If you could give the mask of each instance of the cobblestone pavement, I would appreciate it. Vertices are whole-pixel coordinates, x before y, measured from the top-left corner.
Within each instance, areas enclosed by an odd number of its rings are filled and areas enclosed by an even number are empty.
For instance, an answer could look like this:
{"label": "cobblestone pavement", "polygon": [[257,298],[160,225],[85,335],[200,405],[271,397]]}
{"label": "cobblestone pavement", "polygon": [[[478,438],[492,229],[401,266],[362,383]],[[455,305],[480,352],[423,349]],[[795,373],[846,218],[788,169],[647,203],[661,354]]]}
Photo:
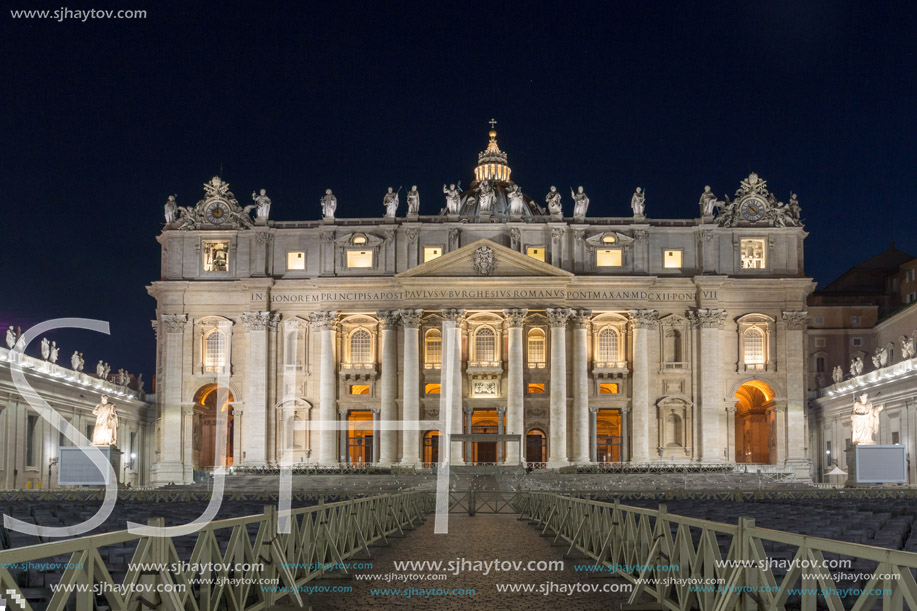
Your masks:
{"label": "cobblestone pavement", "polygon": [[[486,609],[496,611],[523,609],[527,611],[574,609],[578,611],[597,610],[618,610],[627,599],[630,586],[620,578],[594,578],[573,569],[576,564],[593,565],[589,560],[563,557],[567,547],[552,546],[552,537],[540,537],[540,531],[512,514],[479,514],[473,517],[462,514],[450,514],[448,535],[435,535],[433,516],[415,531],[406,533],[406,538],[390,539],[391,546],[371,548],[373,558],[364,562],[372,562],[372,569],[357,572],[375,575],[372,581],[353,579],[326,579],[310,582],[315,586],[349,586],[354,589],[348,593],[315,593],[303,599],[316,610],[337,609]],[[529,561],[563,561],[563,568],[547,571],[491,571],[487,574],[470,570],[454,575],[454,571],[395,569],[395,561],[460,561],[520,561],[525,568]],[[448,574],[445,580],[385,581],[389,575],[426,575],[431,573]],[[540,593],[540,588],[569,588],[577,585],[581,588],[606,588],[616,592]],[[473,590],[473,594],[424,596],[415,592],[422,589],[458,589]],[[497,584],[531,584],[535,591],[528,593],[497,592]],[[404,593],[414,587],[415,593],[409,599]],[[378,590],[391,590],[387,596]]]}

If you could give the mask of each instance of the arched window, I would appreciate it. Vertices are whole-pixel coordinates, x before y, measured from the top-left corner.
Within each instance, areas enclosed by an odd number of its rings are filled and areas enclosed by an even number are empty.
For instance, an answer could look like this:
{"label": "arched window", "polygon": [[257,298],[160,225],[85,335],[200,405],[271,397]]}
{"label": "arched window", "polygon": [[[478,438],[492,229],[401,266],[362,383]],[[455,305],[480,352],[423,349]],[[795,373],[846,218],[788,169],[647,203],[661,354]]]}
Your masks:
{"label": "arched window", "polygon": [[442,332],[436,329],[431,329],[425,333],[425,365],[436,366],[441,365],[442,361]]}
{"label": "arched window", "polygon": [[682,354],[682,349],[681,334],[679,330],[670,328],[665,330],[664,335],[664,359],[666,363],[675,363],[683,361]]}
{"label": "arched window", "polygon": [[545,360],[545,332],[541,329],[532,329],[528,335],[528,362],[533,365],[538,364],[544,364]]}
{"label": "arched window", "polygon": [[370,332],[361,328],[354,331],[350,337],[350,362],[353,364],[373,364],[372,353],[372,340]]}
{"label": "arched window", "polygon": [[496,360],[496,333],[492,328],[485,326],[478,329],[475,335],[475,361],[481,361],[491,362]]}
{"label": "arched window", "polygon": [[619,348],[620,344],[618,331],[611,327],[606,327],[599,332],[598,339],[597,361],[604,363],[616,362],[619,361]]}
{"label": "arched window", "polygon": [[207,335],[205,339],[205,347],[204,364],[206,372],[219,372],[224,368],[226,359],[226,336],[218,330],[214,330]]}
{"label": "arched window", "polygon": [[744,364],[764,364],[766,361],[765,356],[765,335],[763,331],[756,327],[749,327],[744,333]]}

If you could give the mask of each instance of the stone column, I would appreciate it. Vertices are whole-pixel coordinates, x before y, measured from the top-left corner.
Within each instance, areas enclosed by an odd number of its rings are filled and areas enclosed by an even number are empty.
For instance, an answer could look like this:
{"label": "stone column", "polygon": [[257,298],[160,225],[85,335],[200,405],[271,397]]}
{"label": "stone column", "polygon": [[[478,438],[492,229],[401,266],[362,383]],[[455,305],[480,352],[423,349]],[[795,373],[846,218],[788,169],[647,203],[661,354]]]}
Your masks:
{"label": "stone column", "polygon": [[[523,347],[523,327],[527,309],[516,308],[503,310],[509,330],[508,342],[507,412],[508,416],[506,424],[508,434],[523,436],[524,432],[524,418]],[[507,451],[505,459],[506,464],[519,464],[518,452]]]}
{"label": "stone column", "polygon": [[[161,365],[163,370],[157,394],[163,398],[160,400],[161,418],[160,438],[161,442],[159,461],[152,466],[152,478],[154,484],[166,484],[170,482],[185,482],[183,462],[182,431],[183,420],[182,413],[182,377],[185,366],[183,351],[183,343],[185,326],[188,320],[187,314],[163,314],[157,328],[158,342],[164,342]],[[190,456],[187,456],[190,470]],[[85,433],[85,428],[80,428],[81,432]]]}
{"label": "stone column", "polygon": [[630,451],[629,416],[631,409],[630,407],[624,407],[620,409],[621,419],[622,444],[621,455],[621,462],[629,462]]}
{"label": "stone column", "polygon": [[727,458],[728,462],[736,462],[735,429],[735,415],[736,409],[735,405],[728,405],[725,407],[726,415],[726,422],[728,446]]}
{"label": "stone column", "polygon": [[381,411],[378,407],[371,410],[373,417],[373,440],[372,463],[379,463],[380,441],[380,434],[378,422],[380,418]]}
{"label": "stone column", "polygon": [[573,325],[573,350],[572,354],[573,364],[573,462],[577,464],[586,464],[590,462],[588,386],[587,326],[592,311],[586,310],[575,310],[572,315]]}
{"label": "stone column", "polygon": [[649,447],[649,424],[651,415],[650,396],[650,346],[649,335],[656,327],[658,323],[658,314],[656,310],[630,310],[630,316],[633,327],[633,371],[632,406],[633,412],[631,425],[632,429],[632,462],[639,463],[645,463],[650,461]]}
{"label": "stone column", "polygon": [[774,413],[776,428],[775,437],[776,435],[776,454],[774,464],[781,465],[786,463],[789,449],[788,444],[790,433],[787,423],[789,410],[788,409],[788,401],[776,401],[774,408]]}
{"label": "stone column", "polygon": [[[443,313],[443,354],[441,374],[441,402],[440,419],[449,422],[449,434],[462,434],[462,408],[461,359],[462,351],[460,322],[464,315],[464,309],[445,309]],[[452,443],[450,438],[446,440],[451,449],[451,464],[460,465],[464,463],[460,444]]]}
{"label": "stone column", "polygon": [[[339,431],[339,453],[341,464],[345,464],[349,463],[349,458],[347,445],[348,441],[348,428],[342,427]],[[346,409],[339,409],[338,413],[342,425],[348,422],[348,410]]]}
{"label": "stone column", "polygon": [[[810,462],[805,453],[806,441],[806,428],[805,411],[807,402],[806,393],[806,378],[804,362],[807,353],[806,342],[806,333],[808,313],[804,311],[784,311],[781,316],[785,322],[786,331],[785,352],[786,350],[785,369],[787,373],[786,436],[785,461],[786,466],[794,468],[797,474],[805,478],[810,471]],[[778,457],[780,452],[778,439]]]}
{"label": "stone column", "polygon": [[241,464],[241,450],[244,436],[243,431],[244,425],[247,421],[244,420],[244,409],[239,407],[233,406],[233,466]]}
{"label": "stone column", "polygon": [[551,326],[550,426],[550,443],[548,461],[548,468],[555,468],[564,466],[569,463],[567,452],[567,429],[566,354],[566,322],[570,314],[569,308],[551,308],[546,310]]}
{"label": "stone column", "polygon": [[249,334],[248,367],[248,376],[245,399],[246,410],[249,415],[243,449],[243,466],[262,467],[267,465],[266,449],[268,445],[267,381],[268,365],[268,339],[267,334],[269,323],[276,320],[277,314],[265,311],[242,313],[242,320]]}
{"label": "stone column", "polygon": [[724,462],[724,450],[727,446],[725,414],[722,409],[722,396],[720,379],[721,363],[719,353],[719,333],[726,316],[726,311],[721,309],[698,309],[689,313],[689,318],[699,331],[699,346],[698,357],[700,380],[699,404],[696,409],[698,417],[695,425],[700,433],[700,446],[697,450],[697,457],[704,463]]}
{"label": "stone column", "polygon": [[[183,450],[182,452],[185,469],[190,471],[190,480],[193,481],[193,421],[194,409],[192,405],[183,405],[181,409],[182,423],[182,437],[181,441]],[[117,473],[120,482],[122,473]],[[219,460],[219,456],[215,456],[215,460]]]}
{"label": "stone column", "polygon": [[598,462],[597,445],[597,417],[598,407],[591,406],[589,407],[590,421],[590,460],[593,462]]}
{"label": "stone column", "polygon": [[[337,311],[314,313],[310,315],[310,321],[320,337],[319,390],[319,408],[318,421],[330,425],[336,422],[336,387],[335,364],[335,336],[336,332],[334,326],[337,316]],[[330,466],[338,463],[336,444],[336,431],[331,428],[320,428],[319,433],[318,463],[324,466]]]}
{"label": "stone column", "polygon": [[[404,348],[403,397],[403,421],[408,422],[420,420],[420,400],[419,385],[420,375],[419,352],[419,329],[422,309],[402,309],[400,313],[404,335]],[[419,465],[422,461],[420,442],[421,430],[406,428],[402,432],[402,453],[401,464],[408,465]]]}
{"label": "stone column", "polygon": [[[497,407],[498,425],[498,435],[503,435],[505,430],[504,423],[506,412],[506,407]],[[504,442],[497,442],[497,463],[503,462],[504,458]]]}
{"label": "stone column", "polygon": [[[397,311],[378,312],[381,325],[382,360],[381,383],[381,421],[393,421],[398,420],[396,399],[397,395],[397,342],[396,329],[399,316]],[[397,431],[393,429],[380,431],[380,454],[378,458],[378,464],[389,467],[397,461]]]}

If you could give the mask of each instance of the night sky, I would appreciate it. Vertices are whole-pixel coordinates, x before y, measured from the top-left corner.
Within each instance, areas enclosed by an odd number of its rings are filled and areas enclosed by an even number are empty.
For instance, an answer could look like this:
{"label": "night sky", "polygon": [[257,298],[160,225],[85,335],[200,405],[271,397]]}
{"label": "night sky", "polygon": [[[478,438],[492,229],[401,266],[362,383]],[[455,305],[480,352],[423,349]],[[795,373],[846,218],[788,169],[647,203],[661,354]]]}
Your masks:
{"label": "night sky", "polygon": [[[915,2],[740,2],[720,3],[661,2],[526,3],[250,3],[130,3],[117,7],[91,2],[95,8],[143,8],[149,15],[141,20],[50,21],[13,19],[7,9],[3,17],[0,176],[2,183],[0,325],[29,325],[52,317],[78,316],[111,321],[110,338],[87,332],[58,333],[62,362],[80,347],[91,370],[98,358],[152,378],[154,302],[145,287],[159,277],[159,234],[164,200],[173,192],[186,207],[202,197],[202,183],[219,172],[244,205],[253,189],[267,188],[276,220],[317,219],[323,189],[335,189],[339,216],[381,216],[385,187],[419,185],[422,214],[439,212],[443,182],[469,183],[493,116],[516,182],[541,204],[549,185],[586,187],[592,216],[627,216],[634,186],[645,187],[650,218],[693,218],[704,184],[732,197],[741,179],[756,170],[781,201],[796,191],[810,235],[806,243],[806,271],[823,286],[859,260],[885,249],[893,236],[900,249],[917,254],[913,219],[916,189],[917,11]],[[10,8],[60,8],[23,1]]]}

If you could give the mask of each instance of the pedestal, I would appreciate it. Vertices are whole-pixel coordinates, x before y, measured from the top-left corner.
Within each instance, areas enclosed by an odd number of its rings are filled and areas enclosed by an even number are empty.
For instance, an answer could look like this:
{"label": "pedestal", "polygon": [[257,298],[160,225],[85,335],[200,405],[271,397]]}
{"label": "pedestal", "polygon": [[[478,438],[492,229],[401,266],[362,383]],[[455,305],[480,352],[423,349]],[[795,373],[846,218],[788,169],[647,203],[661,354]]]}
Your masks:
{"label": "pedestal", "polygon": [[92,446],[86,447],[64,446],[59,448],[58,481],[59,486],[81,485],[86,486],[103,486],[109,483],[110,472],[101,473],[91,459],[88,453],[98,449],[111,465],[115,476],[115,483],[119,483],[121,463],[121,451],[115,446],[100,447]]}

